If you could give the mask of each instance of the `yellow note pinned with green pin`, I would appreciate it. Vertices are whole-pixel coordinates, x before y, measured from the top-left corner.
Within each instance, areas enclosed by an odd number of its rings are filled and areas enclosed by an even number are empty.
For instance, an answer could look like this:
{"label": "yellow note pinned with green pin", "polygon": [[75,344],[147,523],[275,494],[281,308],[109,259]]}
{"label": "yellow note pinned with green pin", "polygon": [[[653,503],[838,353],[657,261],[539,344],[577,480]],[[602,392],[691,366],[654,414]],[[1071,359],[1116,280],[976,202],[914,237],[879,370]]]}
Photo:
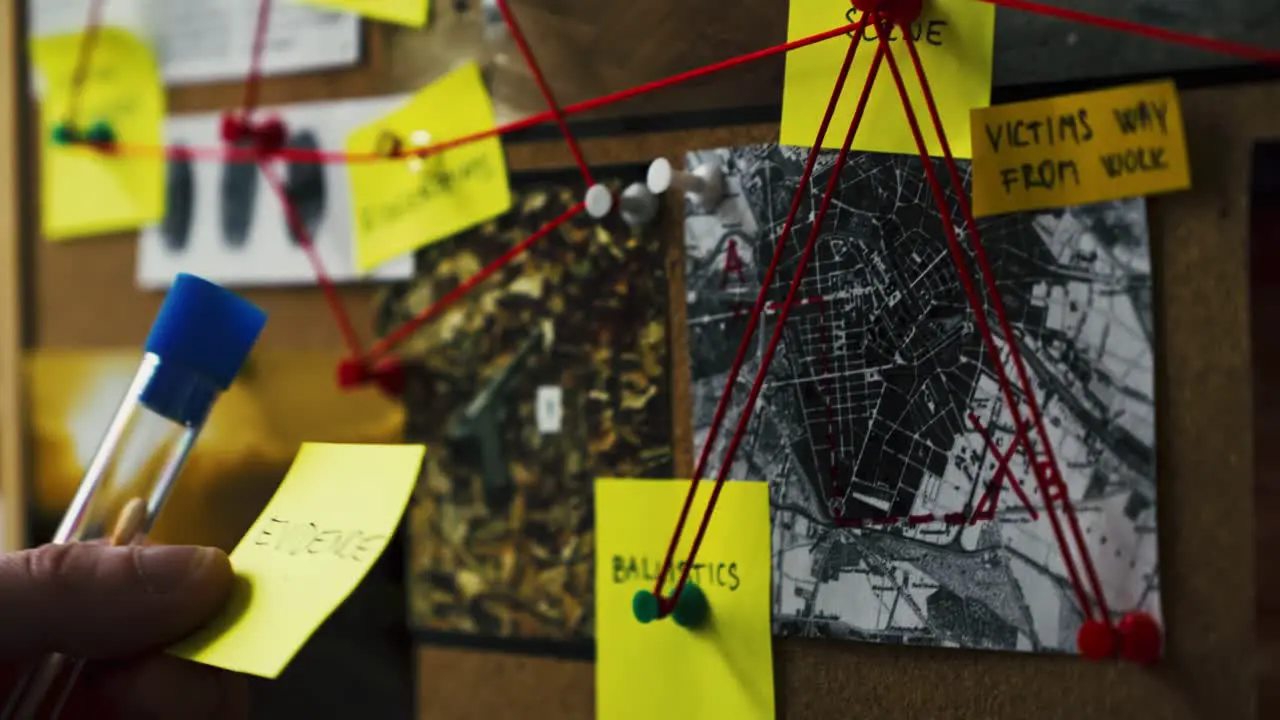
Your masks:
{"label": "yellow note pinned with green pin", "polygon": [[413,151],[491,130],[495,124],[494,109],[477,64],[468,62],[419,91],[402,107],[383,118],[356,130],[347,138],[347,151],[353,155],[402,153],[402,157],[349,164],[357,268],[364,271],[503,214],[511,208],[512,200],[501,140],[494,136],[421,157],[413,156]]}
{"label": "yellow note pinned with green pin", "polygon": [[[40,166],[41,227],[45,239],[64,240],[138,228],[160,220],[164,212],[164,159],[160,150],[165,106],[163,86],[154,55],[148,45],[128,31],[113,27],[102,27],[93,43],[84,79],[77,91],[74,79],[85,34],[79,33],[44,37],[31,40],[31,59],[39,78],[41,127]],[[113,153],[81,145],[58,145],[52,140],[56,126],[68,120],[82,133],[95,123],[108,124],[123,152]]]}
{"label": "yellow note pinned with green pin", "polygon": [[[597,717],[603,720],[649,720],[674,714],[687,720],[768,720],[775,717],[772,655],[770,521],[766,482],[730,481],[725,484],[689,577],[706,596],[710,614],[698,630],[680,626],[670,617],[641,624],[632,608],[637,591],[653,589],[689,486],[688,481],[600,479],[595,482],[597,665]],[[663,594],[673,590],[707,504],[714,483],[703,481],[695,498]]]}
{"label": "yellow note pinned with green pin", "polygon": [[[953,156],[970,158],[970,110],[989,105],[992,79],[995,15],[995,6],[972,0],[932,0],[924,3],[920,16],[906,29],[922,62]],[[786,53],[780,143],[812,147],[852,38],[852,32]],[[887,62],[882,62],[873,84],[867,107],[853,144],[855,150],[918,155],[918,149],[905,117],[902,100]],[[841,148],[879,43],[877,27],[869,21],[823,144],[824,148]],[[789,0],[788,42],[820,33],[857,21],[860,13],[848,3],[837,0]],[[930,154],[940,155],[940,148],[910,54],[903,38],[904,30],[894,26],[885,35],[903,78]]]}
{"label": "yellow note pinned with green pin", "polygon": [[430,4],[429,0],[302,0],[307,4],[330,9],[348,11],[371,19],[394,23],[412,27],[423,27],[427,23]]}
{"label": "yellow note pinned with green pin", "polygon": [[275,679],[317,629],[354,590],[385,549],[405,509],[417,479],[426,448],[419,445],[368,445],[305,443],[271,501],[229,557],[238,581],[221,615],[193,635],[170,648],[169,654],[229,670]]}

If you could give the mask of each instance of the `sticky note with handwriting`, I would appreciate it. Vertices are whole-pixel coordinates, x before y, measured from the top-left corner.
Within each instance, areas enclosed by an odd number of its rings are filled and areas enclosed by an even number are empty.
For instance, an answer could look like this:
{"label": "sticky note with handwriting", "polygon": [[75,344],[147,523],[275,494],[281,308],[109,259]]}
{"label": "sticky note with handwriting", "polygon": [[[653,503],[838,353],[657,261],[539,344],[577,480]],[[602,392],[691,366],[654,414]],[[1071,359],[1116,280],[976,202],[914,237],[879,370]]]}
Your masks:
{"label": "sticky note with handwriting", "polygon": [[981,216],[1092,203],[1187,189],[1191,183],[1185,136],[1176,87],[1172,81],[1159,81],[991,107],[973,112],[972,194],[974,215]]}
{"label": "sticky note with handwriting", "polygon": [[[725,484],[688,579],[704,591],[711,611],[707,624],[693,631],[678,625],[670,617],[643,624],[633,615],[632,600],[638,590],[652,590],[690,484],[683,480],[598,479],[595,484],[597,666],[597,717],[606,720],[649,720],[673,712],[689,720],[713,719],[762,720],[775,717],[772,658],[770,525],[767,483],[735,480]],[[712,482],[702,482],[663,594],[671,593],[711,493]]]}
{"label": "sticky note with handwriting", "polygon": [[[63,240],[138,228],[161,219],[164,212],[164,159],[156,150],[162,143],[162,122],[165,112],[165,97],[157,63],[149,45],[127,31],[114,27],[101,27],[80,88],[74,82],[84,33],[53,35],[31,40],[30,51],[40,97],[41,227],[45,239]],[[144,146],[152,152],[112,153],[82,145],[60,145],[53,142],[54,128],[65,121],[82,133],[96,123],[108,124],[120,146]]]}
{"label": "sticky note with handwriting", "polygon": [[302,0],[307,4],[319,7],[350,12],[372,19],[414,27],[423,27],[427,23],[430,4],[429,0]]}
{"label": "sticky note with handwriting", "polygon": [[[971,0],[931,0],[908,30],[925,70],[954,157],[970,157],[970,110],[989,105],[992,79],[995,6]],[[782,144],[812,147],[852,38],[852,30],[847,37],[842,35],[786,53],[780,138]],[[917,155],[917,147],[905,118],[901,99],[886,63],[880,65],[853,148],[859,150]],[[822,147],[839,148],[843,143],[879,41],[875,25],[868,24]],[[790,0],[787,37],[789,42],[858,21],[858,12],[847,2],[828,0]],[[930,153],[938,156],[941,152],[901,29],[893,28],[885,37],[898,63]]]}
{"label": "sticky note with handwriting", "polygon": [[199,631],[168,649],[171,654],[219,668],[275,679],[317,629],[352,592],[384,550],[405,509],[417,479],[426,448],[419,445],[372,445],[305,443],[286,476],[265,509],[230,555],[238,582],[222,614]]}
{"label": "sticky note with handwriting", "polygon": [[501,141],[495,136],[423,157],[412,157],[412,150],[483,132],[494,127],[494,109],[477,64],[469,61],[421,90],[404,105],[386,117],[357,130],[348,137],[347,150],[354,154],[386,152],[408,156],[349,165],[357,267],[364,271],[505,213],[513,204]]}

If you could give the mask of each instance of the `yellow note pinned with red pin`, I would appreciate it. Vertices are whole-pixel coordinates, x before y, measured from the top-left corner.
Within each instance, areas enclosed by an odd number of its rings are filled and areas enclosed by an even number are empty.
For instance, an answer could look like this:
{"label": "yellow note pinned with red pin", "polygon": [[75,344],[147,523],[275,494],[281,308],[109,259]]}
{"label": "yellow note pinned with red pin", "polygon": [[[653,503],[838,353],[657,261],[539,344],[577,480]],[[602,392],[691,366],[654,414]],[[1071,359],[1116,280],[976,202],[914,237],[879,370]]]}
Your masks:
{"label": "yellow note pinned with red pin", "polygon": [[[688,481],[666,480],[598,479],[595,485],[596,528],[597,716],[603,720],[649,720],[674,714],[687,720],[770,720],[775,717],[772,653],[770,524],[767,483],[730,480],[725,484],[689,576],[706,597],[710,613],[704,625],[692,630],[677,624],[672,616],[641,624],[632,608],[636,591],[653,589],[689,486]],[[705,511],[713,482],[701,482],[663,593],[671,593]]]}
{"label": "yellow note pinned with red pin", "polygon": [[[989,105],[992,79],[995,15],[994,5],[973,0],[930,0],[907,30],[923,65],[953,156],[963,158],[970,156],[969,112],[974,108]],[[853,36],[853,32],[787,52],[784,81],[780,138],[781,144],[812,147]],[[853,146],[855,150],[918,155],[917,147],[904,114],[903,104],[887,63],[881,63]],[[879,42],[875,25],[868,23],[822,146],[839,149],[844,140]],[[793,41],[858,21],[859,14],[847,0],[790,0],[787,39]],[[940,155],[940,146],[929,117],[922,88],[903,37],[902,28],[892,28],[884,35],[898,65],[930,153]]]}

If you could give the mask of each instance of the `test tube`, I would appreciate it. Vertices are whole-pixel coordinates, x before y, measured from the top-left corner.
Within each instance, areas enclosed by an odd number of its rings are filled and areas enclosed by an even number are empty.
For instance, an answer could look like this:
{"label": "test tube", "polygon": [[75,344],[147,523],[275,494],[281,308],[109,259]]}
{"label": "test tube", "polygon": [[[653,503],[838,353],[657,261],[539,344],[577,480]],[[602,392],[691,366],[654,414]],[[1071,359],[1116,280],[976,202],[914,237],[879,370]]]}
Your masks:
{"label": "test tube", "polygon": [[[265,324],[266,314],[254,304],[207,280],[184,273],[176,277],[154,321],[137,372],[112,419],[52,540],[55,544],[103,539],[112,544],[134,544],[145,538],[175,486],[177,478],[216,401],[236,377]],[[57,719],[84,662],[54,653],[31,667],[6,701],[0,720],[32,720],[49,704],[49,718]],[[62,675],[62,688],[50,705],[51,689]]]}

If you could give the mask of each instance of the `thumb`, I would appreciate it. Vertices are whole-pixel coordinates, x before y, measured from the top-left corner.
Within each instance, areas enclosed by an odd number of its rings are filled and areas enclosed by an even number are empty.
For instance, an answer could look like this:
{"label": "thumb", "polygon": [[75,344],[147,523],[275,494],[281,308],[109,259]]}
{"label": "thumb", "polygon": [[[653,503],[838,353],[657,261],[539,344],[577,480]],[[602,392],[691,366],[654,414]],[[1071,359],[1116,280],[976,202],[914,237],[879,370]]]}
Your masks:
{"label": "thumb", "polygon": [[115,547],[93,543],[73,543],[62,545],[50,545],[0,556],[0,660],[20,659],[51,651],[87,658],[117,657],[167,645],[194,631],[218,611],[231,588],[233,575],[227,556],[220,549],[185,546],[135,546]]}

